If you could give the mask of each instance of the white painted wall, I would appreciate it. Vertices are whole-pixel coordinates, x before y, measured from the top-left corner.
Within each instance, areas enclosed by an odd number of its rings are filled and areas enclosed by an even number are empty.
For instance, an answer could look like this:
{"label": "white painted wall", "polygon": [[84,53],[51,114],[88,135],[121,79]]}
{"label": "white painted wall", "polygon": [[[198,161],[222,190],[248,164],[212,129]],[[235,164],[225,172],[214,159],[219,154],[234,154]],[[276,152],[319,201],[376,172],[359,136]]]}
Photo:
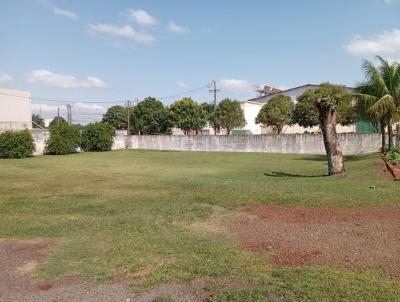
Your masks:
{"label": "white painted wall", "polygon": [[248,130],[253,134],[261,134],[261,125],[255,124],[255,120],[258,114],[261,109],[263,104],[254,102],[246,101],[240,104],[244,114],[246,122],[246,125],[241,129]]}
{"label": "white painted wall", "polygon": [[4,89],[0,89],[0,130],[17,130],[30,129],[32,128],[31,111],[31,93],[26,91],[21,91]]}

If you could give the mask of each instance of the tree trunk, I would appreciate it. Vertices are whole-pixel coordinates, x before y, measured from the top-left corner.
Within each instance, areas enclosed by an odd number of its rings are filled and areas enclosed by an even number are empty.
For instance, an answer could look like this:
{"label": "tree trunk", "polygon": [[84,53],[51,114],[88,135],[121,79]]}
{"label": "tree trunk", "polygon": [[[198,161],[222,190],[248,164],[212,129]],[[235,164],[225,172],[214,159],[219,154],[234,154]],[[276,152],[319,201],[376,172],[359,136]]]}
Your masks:
{"label": "tree trunk", "polygon": [[331,108],[328,104],[324,104],[325,99],[319,99],[317,102],[317,107],[319,111],[320,125],[323,136],[325,148],[327,156],[328,162],[328,175],[338,175],[344,173],[345,170],[343,160],[343,156],[338,137],[336,129],[337,112]]}
{"label": "tree trunk", "polygon": [[388,134],[389,138],[388,139],[389,149],[392,149],[393,147],[393,121],[391,117],[388,121]]}
{"label": "tree trunk", "polygon": [[383,152],[385,148],[386,142],[385,124],[384,119],[383,118],[380,122],[381,133],[382,139],[382,146],[381,151]]}

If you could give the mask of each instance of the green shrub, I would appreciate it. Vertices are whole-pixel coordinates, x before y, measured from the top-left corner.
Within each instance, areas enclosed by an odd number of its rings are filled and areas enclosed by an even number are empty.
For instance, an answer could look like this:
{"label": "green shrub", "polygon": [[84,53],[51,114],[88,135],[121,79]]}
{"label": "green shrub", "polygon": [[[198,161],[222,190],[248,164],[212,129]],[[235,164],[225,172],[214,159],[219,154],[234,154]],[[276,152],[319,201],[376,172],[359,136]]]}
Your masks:
{"label": "green shrub", "polygon": [[391,149],[385,149],[385,155],[387,159],[391,162],[395,164],[400,164],[400,149],[398,148],[393,148]]}
{"label": "green shrub", "polygon": [[80,135],[79,130],[69,125],[64,123],[60,123],[59,125],[55,125],[50,128],[50,137],[48,141],[47,139],[45,150],[46,154],[58,155],[62,155],[66,154],[75,153],[79,147],[80,143]]}
{"label": "green shrub", "polygon": [[82,139],[81,146],[84,151],[110,151],[113,143],[113,138],[115,135],[115,128],[108,124],[104,123],[93,123],[95,124],[90,124],[85,127],[82,132]]}
{"label": "green shrub", "polygon": [[22,131],[7,131],[0,134],[0,158],[24,158],[31,155],[35,148],[34,142],[31,134],[27,129]]}

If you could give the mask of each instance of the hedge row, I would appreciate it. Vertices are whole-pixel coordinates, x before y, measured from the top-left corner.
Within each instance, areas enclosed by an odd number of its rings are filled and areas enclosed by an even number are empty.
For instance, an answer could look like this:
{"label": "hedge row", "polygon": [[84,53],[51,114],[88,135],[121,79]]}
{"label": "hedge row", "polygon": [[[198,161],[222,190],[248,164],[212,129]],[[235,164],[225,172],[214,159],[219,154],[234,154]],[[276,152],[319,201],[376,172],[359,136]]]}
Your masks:
{"label": "hedge row", "polygon": [[[77,152],[80,148],[85,151],[107,151],[111,150],[112,145],[115,134],[115,129],[110,125],[102,123],[88,124],[81,132],[77,129],[65,123],[50,126],[50,138],[46,141],[45,154],[62,155]],[[23,158],[31,155],[35,149],[34,142],[31,133],[27,130],[22,131],[8,131],[0,134],[0,158]]]}

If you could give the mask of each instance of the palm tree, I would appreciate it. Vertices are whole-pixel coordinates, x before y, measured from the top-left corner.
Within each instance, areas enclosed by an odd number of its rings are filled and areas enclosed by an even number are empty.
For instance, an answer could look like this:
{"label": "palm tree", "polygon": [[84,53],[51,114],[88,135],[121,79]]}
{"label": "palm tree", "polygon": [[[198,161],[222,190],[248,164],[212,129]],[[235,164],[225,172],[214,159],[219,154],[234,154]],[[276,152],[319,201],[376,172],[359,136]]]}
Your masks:
{"label": "palm tree", "polygon": [[362,69],[365,74],[365,80],[357,85],[356,91],[353,95],[357,101],[357,107],[361,117],[374,123],[380,122],[382,137],[382,150],[385,146],[386,140],[385,128],[388,127],[389,141],[389,148],[393,148],[393,123],[399,119],[400,95],[400,65],[397,63],[390,63],[379,56],[375,56],[380,62],[379,68],[369,61],[365,60],[362,65]]}

